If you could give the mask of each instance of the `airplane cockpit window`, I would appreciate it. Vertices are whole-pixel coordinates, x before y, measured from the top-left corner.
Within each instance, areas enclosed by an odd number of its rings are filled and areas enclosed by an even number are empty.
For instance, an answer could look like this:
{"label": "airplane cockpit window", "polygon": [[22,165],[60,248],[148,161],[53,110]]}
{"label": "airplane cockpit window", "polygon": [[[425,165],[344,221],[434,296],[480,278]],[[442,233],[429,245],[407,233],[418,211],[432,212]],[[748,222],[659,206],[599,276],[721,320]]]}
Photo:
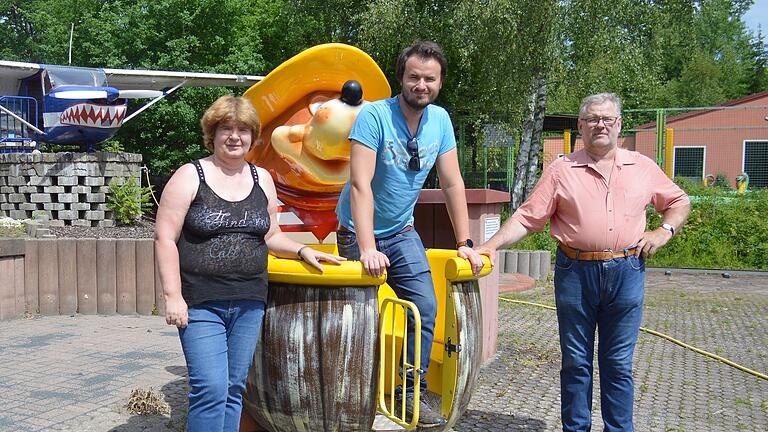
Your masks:
{"label": "airplane cockpit window", "polygon": [[50,83],[46,83],[46,92],[58,87],[66,85],[78,85],[95,87],[104,86],[106,81],[106,76],[103,70],[90,68],[79,68],[67,67],[65,68],[53,66],[46,66],[47,72],[47,77]]}

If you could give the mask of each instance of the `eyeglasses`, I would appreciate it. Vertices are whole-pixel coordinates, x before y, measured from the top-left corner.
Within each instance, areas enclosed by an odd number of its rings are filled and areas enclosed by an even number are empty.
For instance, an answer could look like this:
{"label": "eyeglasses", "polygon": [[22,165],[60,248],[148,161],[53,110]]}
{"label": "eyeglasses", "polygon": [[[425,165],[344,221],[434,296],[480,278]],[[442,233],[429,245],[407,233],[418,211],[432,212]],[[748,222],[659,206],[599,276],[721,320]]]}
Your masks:
{"label": "eyeglasses", "polygon": [[595,127],[602,121],[606,127],[611,127],[615,125],[617,121],[622,117],[618,116],[613,116],[611,117],[591,117],[583,118],[587,125],[591,127]]}
{"label": "eyeglasses", "polygon": [[407,141],[406,145],[406,149],[410,158],[408,162],[408,169],[412,171],[420,171],[420,161],[419,154],[418,141],[415,136]]}

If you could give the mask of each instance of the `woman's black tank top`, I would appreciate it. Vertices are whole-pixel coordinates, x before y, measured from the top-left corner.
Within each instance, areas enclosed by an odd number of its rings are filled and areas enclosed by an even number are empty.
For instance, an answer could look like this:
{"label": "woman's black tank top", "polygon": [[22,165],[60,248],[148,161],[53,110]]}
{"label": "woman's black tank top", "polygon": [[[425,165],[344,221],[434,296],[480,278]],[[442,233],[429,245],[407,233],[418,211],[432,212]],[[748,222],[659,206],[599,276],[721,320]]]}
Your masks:
{"label": "woman's black tank top", "polygon": [[270,227],[267,197],[259,185],[256,167],[249,164],[254,183],[251,193],[241,201],[233,202],[222,199],[207,185],[200,160],[193,162],[200,180],[197,193],[188,210],[177,245],[179,254],[182,294],[188,305],[196,305],[207,301],[252,300],[267,301],[267,260],[268,250],[264,238]]}

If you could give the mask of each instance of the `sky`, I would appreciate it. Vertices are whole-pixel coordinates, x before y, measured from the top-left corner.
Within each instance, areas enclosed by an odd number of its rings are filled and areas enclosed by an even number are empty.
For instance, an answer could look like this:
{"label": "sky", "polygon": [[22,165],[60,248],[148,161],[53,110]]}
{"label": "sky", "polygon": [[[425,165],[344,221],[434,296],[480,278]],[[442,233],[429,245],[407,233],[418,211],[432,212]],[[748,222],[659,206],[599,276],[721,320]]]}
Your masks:
{"label": "sky", "polygon": [[753,5],[748,12],[744,15],[743,20],[749,29],[756,35],[758,27],[758,23],[760,24],[763,36],[763,40],[768,41],[768,0],[755,0]]}

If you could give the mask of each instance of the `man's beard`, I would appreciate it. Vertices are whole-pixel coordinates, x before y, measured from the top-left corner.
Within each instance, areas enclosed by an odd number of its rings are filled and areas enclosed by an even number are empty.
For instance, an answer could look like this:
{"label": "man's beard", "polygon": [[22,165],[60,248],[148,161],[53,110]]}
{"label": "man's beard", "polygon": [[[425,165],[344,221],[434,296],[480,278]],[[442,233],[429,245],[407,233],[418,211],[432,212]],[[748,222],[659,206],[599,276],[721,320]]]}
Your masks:
{"label": "man's beard", "polygon": [[424,109],[428,105],[432,103],[434,99],[428,97],[424,100],[419,100],[412,96],[414,95],[403,92],[402,95],[403,99],[408,106],[412,109],[416,111],[420,111]]}

